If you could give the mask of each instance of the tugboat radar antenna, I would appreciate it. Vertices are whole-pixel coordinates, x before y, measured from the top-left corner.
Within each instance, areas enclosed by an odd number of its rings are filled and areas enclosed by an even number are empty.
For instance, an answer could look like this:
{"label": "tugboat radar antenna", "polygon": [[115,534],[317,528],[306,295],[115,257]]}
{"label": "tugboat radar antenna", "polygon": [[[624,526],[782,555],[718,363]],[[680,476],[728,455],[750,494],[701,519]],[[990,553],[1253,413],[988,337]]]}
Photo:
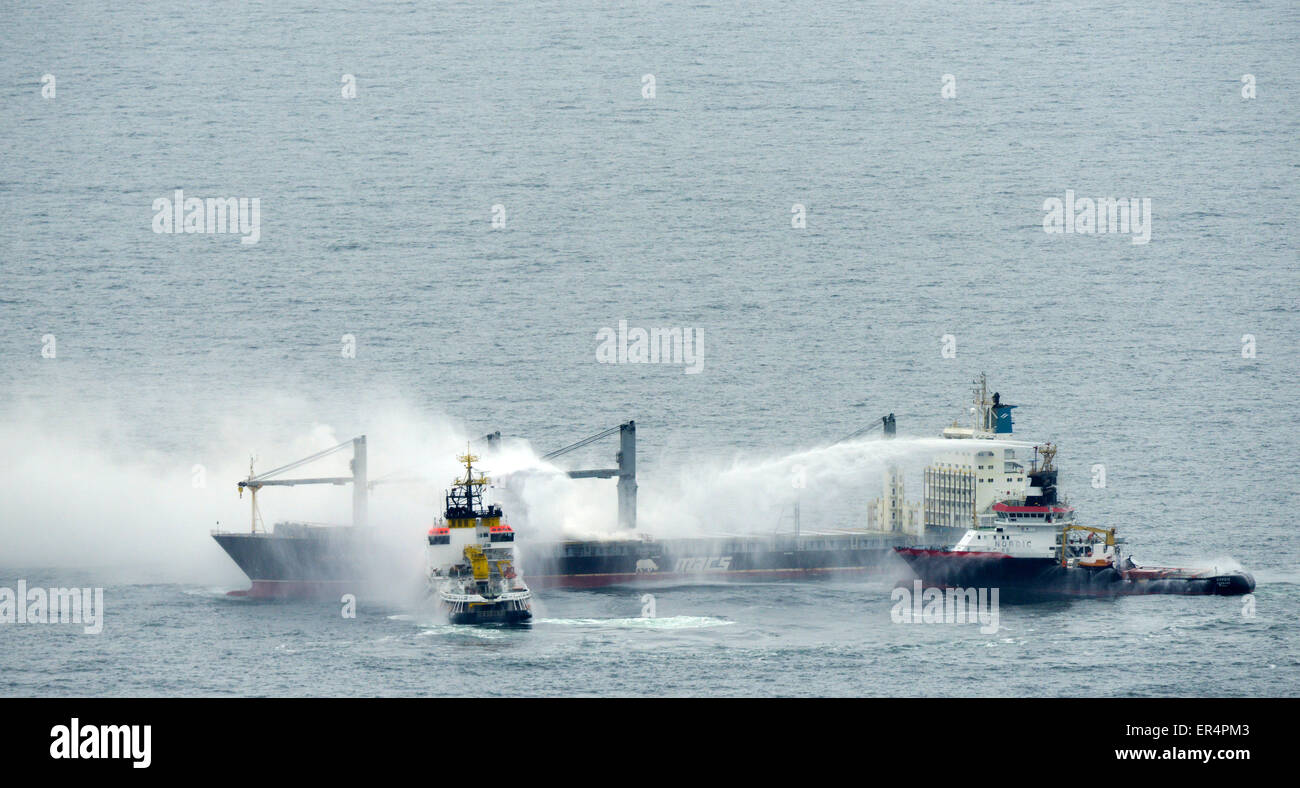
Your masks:
{"label": "tugboat radar antenna", "polygon": [[458,478],[454,481],[456,486],[487,485],[489,480],[486,476],[481,473],[477,479],[474,478],[473,473],[472,463],[481,459],[471,453],[467,443],[467,451],[465,455],[461,455],[458,459],[465,464],[466,470],[466,475],[463,481]]}

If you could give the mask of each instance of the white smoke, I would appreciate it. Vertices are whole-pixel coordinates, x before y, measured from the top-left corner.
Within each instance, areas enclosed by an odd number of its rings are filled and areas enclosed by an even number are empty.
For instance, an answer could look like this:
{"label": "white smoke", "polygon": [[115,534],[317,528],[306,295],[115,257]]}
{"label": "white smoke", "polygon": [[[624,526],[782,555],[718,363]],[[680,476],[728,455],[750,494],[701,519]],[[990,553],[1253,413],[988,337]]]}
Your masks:
{"label": "white smoke", "polygon": [[[880,495],[887,466],[896,465],[909,483],[907,497],[919,501],[921,469],[936,452],[954,450],[956,441],[934,438],[884,440],[875,438],[763,457],[736,456],[727,461],[707,456],[682,458],[658,468],[643,462],[638,467],[638,531],[658,537],[769,533],[793,529],[792,509],[799,502],[803,530],[866,527],[866,501]],[[522,443],[513,454],[494,463],[506,473],[495,473],[506,510],[523,539],[602,539],[628,536],[618,530],[616,480],[569,479],[561,469],[541,461]]]}
{"label": "white smoke", "polygon": [[674,473],[661,468],[648,475],[642,489],[641,521],[647,530],[668,535],[693,535],[715,533],[756,533],[791,530],[793,505],[799,504],[801,529],[816,530],[866,527],[866,502],[881,495],[886,469],[894,464],[910,484],[906,496],[913,501],[920,498],[920,470],[935,452],[954,449],[952,440],[899,438],[891,439],[869,438],[763,458],[737,456],[726,462],[703,457],[678,465]]}
{"label": "white smoke", "polygon": [[[467,429],[444,414],[419,410],[392,398],[377,402],[341,427],[312,420],[322,410],[309,402],[285,396],[260,395],[255,409],[206,418],[198,413],[191,433],[207,436],[191,448],[182,440],[156,441],[103,406],[72,412],[64,402],[57,413],[32,402],[16,404],[0,418],[0,561],[4,567],[146,567],[157,579],[239,586],[243,575],[210,537],[210,530],[245,531],[250,528],[250,494],[238,495],[236,483],[248,475],[249,453],[255,454],[257,474],[320,451],[364,432],[367,436],[370,480],[379,482],[370,493],[369,522],[402,545],[409,538],[413,556],[423,556],[423,535],[443,509],[445,489],[464,470],[457,457],[467,450]],[[639,465],[639,532],[659,537],[791,530],[793,503],[800,502],[803,529],[858,528],[866,525],[866,500],[879,496],[885,467],[898,464],[908,481],[908,499],[919,499],[920,469],[935,452],[954,449],[954,442],[940,439],[875,438],[763,457],[684,457]],[[501,503],[520,540],[618,538],[616,479],[570,479],[561,467],[543,461],[525,440],[508,439],[493,453],[479,440],[472,445],[480,467],[494,480],[488,499]],[[264,487],[258,496],[262,518],[267,528],[282,520],[345,524],[351,521],[351,486]],[[285,473],[290,478],[350,475],[351,449]]]}
{"label": "white smoke", "polygon": [[[247,531],[251,528],[250,493],[239,493],[236,483],[248,476],[250,452],[256,457],[255,472],[262,473],[333,446],[361,432],[368,433],[371,479],[394,472],[450,482],[456,471],[456,454],[464,452],[465,434],[452,421],[387,404],[349,433],[303,416],[316,411],[309,402],[267,395],[251,412],[218,416],[194,431],[208,436],[199,446],[159,448],[101,404],[89,411],[62,404],[57,412],[32,401],[15,404],[0,420],[0,566],[7,568],[81,567],[118,568],[133,576],[141,570],[152,579],[239,586],[242,574],[210,536],[211,530]],[[257,498],[266,528],[281,520],[347,524],[352,516],[352,486],[264,487]],[[386,531],[409,532],[415,552],[441,498],[426,484],[378,485],[371,495],[370,522]],[[282,478],[348,476],[352,452],[348,449],[283,474]]]}

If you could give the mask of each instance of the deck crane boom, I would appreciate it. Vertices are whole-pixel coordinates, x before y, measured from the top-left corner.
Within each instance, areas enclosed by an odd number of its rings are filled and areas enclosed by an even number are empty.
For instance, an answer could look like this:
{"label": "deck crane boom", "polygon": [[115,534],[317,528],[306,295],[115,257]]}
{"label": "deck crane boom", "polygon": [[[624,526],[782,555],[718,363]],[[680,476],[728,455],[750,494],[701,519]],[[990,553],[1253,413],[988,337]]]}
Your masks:
{"label": "deck crane boom", "polygon": [[[257,506],[257,492],[264,486],[293,486],[305,484],[331,484],[336,485],[353,484],[353,526],[366,525],[368,483],[367,477],[366,436],[361,435],[310,456],[260,474],[253,474],[251,461],[249,477],[237,484],[241,497],[244,489],[249,489],[252,496],[252,518],[251,529],[255,534],[260,518]],[[343,450],[350,447],[354,450],[351,465],[352,475],[341,477],[323,477],[292,479],[277,479],[273,477]]]}
{"label": "deck crane boom", "polygon": [[883,435],[888,438],[896,437],[896,422],[894,414],[891,413],[886,416],[882,417],[878,420],[872,422],[866,426],[830,444],[832,446],[849,441],[878,429],[883,428]]}
{"label": "deck crane boom", "polygon": [[620,528],[631,530],[636,528],[636,450],[635,421],[630,421],[594,434],[570,445],[544,455],[541,459],[549,461],[615,433],[620,434],[620,448],[616,458],[617,468],[566,471],[569,478],[618,478],[618,519]]}

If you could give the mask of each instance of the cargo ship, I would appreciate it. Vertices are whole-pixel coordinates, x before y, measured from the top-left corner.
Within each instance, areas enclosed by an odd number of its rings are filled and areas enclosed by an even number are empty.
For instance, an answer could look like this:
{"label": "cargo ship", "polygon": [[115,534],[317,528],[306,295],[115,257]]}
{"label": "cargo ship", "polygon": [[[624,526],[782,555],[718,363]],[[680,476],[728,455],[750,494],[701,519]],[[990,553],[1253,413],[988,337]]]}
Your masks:
{"label": "cargo ship", "polygon": [[999,502],[953,546],[928,547],[910,546],[895,548],[927,588],[998,589],[1002,598],[1030,601],[1045,598],[1150,594],[1239,595],[1253,593],[1256,581],[1248,572],[1210,568],[1141,567],[1123,553],[1124,539],[1116,536],[1115,529],[1080,524],[1073,508],[1058,500],[1056,468],[1052,467],[1057,448],[1049,444],[1036,448],[1024,500]]}
{"label": "cargo ship", "polygon": [[[728,580],[757,580],[823,576],[872,571],[888,561],[892,547],[917,543],[918,537],[899,532],[881,532],[864,529],[814,530],[799,529],[768,534],[659,539],[639,531],[620,538],[522,543],[518,549],[519,565],[527,574],[531,586],[538,588],[587,588],[613,585]],[[212,537],[250,579],[251,587],[230,594],[262,598],[337,597],[343,593],[362,593],[385,587],[401,573],[395,567],[410,569],[410,549],[390,539],[385,541],[372,527],[279,522],[272,531],[216,532]]]}
{"label": "cargo ship", "polygon": [[[1022,494],[1024,478],[1015,459],[1011,408],[977,379],[969,425],[954,424],[942,432],[955,446],[925,473],[924,504],[912,505],[905,502],[902,475],[893,465],[886,470],[881,497],[869,504],[865,527],[807,529],[800,524],[797,502],[789,530],[662,539],[636,528],[635,422],[627,422],[543,457],[547,460],[615,432],[621,436],[616,468],[567,471],[571,478],[618,478],[620,528],[609,539],[542,541],[525,538],[518,549],[519,566],[533,587],[544,588],[809,578],[872,572],[887,566],[898,567],[894,547],[956,543],[979,515],[995,502]],[[230,593],[258,597],[335,596],[364,589],[385,589],[420,574],[408,543],[365,524],[366,494],[378,482],[366,480],[366,442],[363,436],[263,474],[250,474],[237,486],[252,493],[252,523],[248,532],[214,532],[212,536],[251,580],[251,588]],[[268,485],[349,484],[353,485],[353,524],[347,527],[282,521],[268,534],[258,514],[257,492]],[[352,476],[282,480],[280,474],[350,446],[353,451]],[[876,429],[884,440],[896,435],[895,417],[890,413],[842,440],[857,439]],[[1005,482],[982,472],[995,461],[1009,470]]]}
{"label": "cargo ship", "polygon": [[630,538],[542,543],[520,550],[532,584],[540,588],[564,587],[579,588],[634,584],[707,582],[721,580],[759,580],[825,576],[878,569],[888,559],[892,547],[913,541],[907,535],[847,530],[741,535],[700,538],[657,539],[647,535]]}
{"label": "cargo ship", "polygon": [[522,624],[531,620],[531,593],[516,569],[513,554],[514,530],[502,520],[503,512],[499,505],[484,505],[483,490],[490,483],[487,475],[474,476],[473,462],[479,459],[468,451],[459,459],[465,463],[465,478],[456,479],[446,496],[445,518],[430,528],[427,537],[428,589],[453,624]]}

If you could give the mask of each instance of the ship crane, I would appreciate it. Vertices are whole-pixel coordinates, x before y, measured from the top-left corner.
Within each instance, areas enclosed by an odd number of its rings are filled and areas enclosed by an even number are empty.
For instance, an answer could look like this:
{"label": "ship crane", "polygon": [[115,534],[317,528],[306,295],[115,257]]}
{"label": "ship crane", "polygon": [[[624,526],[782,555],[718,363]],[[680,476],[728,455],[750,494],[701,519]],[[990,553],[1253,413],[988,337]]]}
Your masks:
{"label": "ship crane", "polygon": [[886,438],[894,438],[896,435],[896,421],[894,413],[891,413],[872,422],[866,426],[830,444],[832,446],[847,442],[874,431],[874,430],[883,428],[882,435]]}
{"label": "ship crane", "polygon": [[607,429],[545,455],[541,459],[549,461],[616,433],[620,434],[620,448],[616,458],[617,468],[574,470],[565,472],[571,478],[618,478],[618,520],[620,528],[631,530],[636,528],[637,508],[636,498],[637,488],[635,477],[636,469],[636,450],[635,421],[630,421]]}
{"label": "ship crane", "polygon": [[1068,542],[1069,534],[1073,531],[1087,532],[1092,535],[1104,537],[1104,546],[1111,552],[1116,546],[1115,528],[1106,529],[1097,527],[1074,524],[1066,524],[1059,535],[1058,556],[1060,564],[1063,568],[1068,566]]}
{"label": "ship crane", "polygon": [[[366,525],[367,499],[368,486],[367,475],[366,436],[362,435],[310,456],[260,474],[254,475],[251,460],[249,476],[237,484],[241,497],[244,489],[248,489],[252,496],[252,513],[251,531],[256,534],[260,518],[257,503],[257,493],[261,488],[271,486],[293,486],[307,484],[353,485],[353,526]],[[273,477],[343,450],[349,447],[354,451],[351,463],[352,476],[291,479],[277,479]]]}

